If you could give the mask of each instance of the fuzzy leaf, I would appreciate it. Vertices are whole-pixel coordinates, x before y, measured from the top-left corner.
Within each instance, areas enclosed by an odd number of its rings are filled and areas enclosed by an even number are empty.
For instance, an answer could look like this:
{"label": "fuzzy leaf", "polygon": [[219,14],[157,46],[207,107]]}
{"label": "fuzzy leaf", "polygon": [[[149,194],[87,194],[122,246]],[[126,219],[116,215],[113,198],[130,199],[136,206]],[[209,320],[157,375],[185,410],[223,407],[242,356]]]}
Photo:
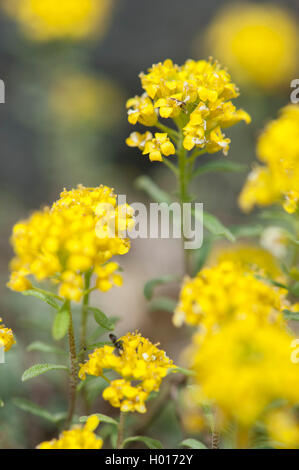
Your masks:
{"label": "fuzzy leaf", "polygon": [[58,365],[46,363],[42,364],[36,364],[29,368],[29,369],[25,370],[22,376],[22,382],[23,382],[38,376],[49,371],[54,370],[64,370],[68,371],[68,367],[64,365]]}
{"label": "fuzzy leaf", "polygon": [[24,411],[29,412],[33,414],[49,421],[53,423],[57,423],[62,420],[65,419],[66,413],[63,412],[59,413],[51,413],[45,409],[36,404],[31,402],[28,400],[20,398],[16,398],[12,400],[14,401],[13,402],[16,406]]}
{"label": "fuzzy leaf", "polygon": [[95,320],[100,326],[106,330],[111,331],[114,329],[114,322],[109,319],[102,311],[97,308],[91,307],[89,307],[88,310],[92,312],[94,315]]}
{"label": "fuzzy leaf", "polygon": [[166,275],[156,278],[152,279],[145,284],[144,289],[144,295],[147,300],[151,300],[152,297],[156,286],[161,285],[173,282],[178,280],[180,278],[176,275],[170,274],[171,275]]}
{"label": "fuzzy leaf", "polygon": [[54,340],[58,341],[62,339],[66,334],[68,330],[70,320],[69,305],[69,301],[66,301],[61,307],[59,310],[56,314],[53,322],[52,331],[52,335],[54,339]]}
{"label": "fuzzy leaf", "polygon": [[155,439],[144,436],[133,436],[135,437],[130,437],[124,440],[122,446],[122,448],[127,447],[125,446],[131,442],[143,442],[148,448],[153,449],[162,449],[163,447],[162,443],[159,441]]}
{"label": "fuzzy leaf", "polygon": [[180,443],[180,446],[184,446],[193,449],[207,449],[206,445],[199,441],[195,439],[191,438],[185,440]]}
{"label": "fuzzy leaf", "polygon": [[53,294],[52,296],[51,293],[42,292],[33,288],[22,292],[23,295],[28,296],[33,296],[41,300],[49,305],[54,308],[58,310],[59,309],[59,305],[55,301],[53,298]]}
{"label": "fuzzy leaf", "polygon": [[244,165],[232,162],[228,160],[221,160],[217,161],[214,161],[198,167],[193,174],[192,178],[198,177],[197,176],[212,172],[245,172],[247,169],[246,165]]}
{"label": "fuzzy leaf", "polygon": [[[114,419],[106,415],[98,413],[96,413],[95,416],[96,416],[100,419],[100,423],[101,422],[112,424],[118,426],[118,422]],[[79,421],[83,423],[86,422],[89,417],[87,416],[83,416],[79,418]]]}
{"label": "fuzzy leaf", "polygon": [[28,345],[27,350],[28,351],[38,351],[42,352],[47,353],[59,354],[66,355],[66,353],[63,349],[55,347],[49,344],[43,342],[38,341],[34,342]]}
{"label": "fuzzy leaf", "polygon": [[156,311],[160,310],[165,311],[171,313],[173,313],[177,303],[175,300],[169,297],[159,297],[152,300],[149,305],[149,310],[152,311]]}
{"label": "fuzzy leaf", "polygon": [[156,184],[150,177],[144,175],[139,177],[138,177],[135,182],[135,187],[140,190],[144,191],[148,196],[156,202],[160,203],[165,202],[170,205],[172,201],[170,196],[163,190],[159,188]]}

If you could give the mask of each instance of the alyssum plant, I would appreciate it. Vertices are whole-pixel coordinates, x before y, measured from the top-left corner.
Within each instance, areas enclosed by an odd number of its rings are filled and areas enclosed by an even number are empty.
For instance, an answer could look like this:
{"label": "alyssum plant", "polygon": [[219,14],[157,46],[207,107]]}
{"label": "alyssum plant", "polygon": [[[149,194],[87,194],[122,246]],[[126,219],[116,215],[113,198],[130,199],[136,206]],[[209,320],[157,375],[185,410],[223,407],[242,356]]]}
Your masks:
{"label": "alyssum plant", "polygon": [[[147,401],[158,393],[162,380],[168,373],[177,372],[171,377],[179,377],[174,394],[171,386],[156,398],[158,408],[171,398],[175,402],[177,419],[190,436],[179,445],[195,448],[226,446],[241,447],[271,446],[276,447],[299,447],[299,436],[296,409],[299,399],[299,376],[296,364],[290,360],[291,345],[294,337],[287,325],[288,318],[298,319],[296,300],[298,293],[298,218],[297,171],[299,160],[298,143],[298,107],[289,107],[282,113],[281,122],[271,124],[266,132],[261,159],[267,165],[256,171],[260,177],[250,178],[240,198],[243,209],[249,209],[255,202],[262,205],[283,201],[285,209],[295,215],[284,226],[285,259],[282,264],[268,251],[259,247],[239,246],[215,254],[213,260],[207,261],[208,251],[204,245],[198,252],[186,251],[186,268],[178,303],[166,298],[155,307],[171,310],[176,327],[186,323],[191,329],[190,345],[181,357],[188,369],[177,368],[165,353],[138,332],[128,333],[119,338],[112,335],[116,321],[89,304],[90,293],[97,288],[104,292],[122,283],[118,264],[112,261],[113,256],[127,254],[131,243],[119,234],[134,225],[133,212],[129,206],[120,206],[112,189],[104,186],[63,191],[59,199],[52,206],[34,214],[14,227],[12,241],[16,255],[11,264],[12,275],[8,285],[13,290],[37,297],[48,304],[55,312],[52,332],[55,340],[60,340],[68,333],[69,364],[36,364],[24,372],[22,380],[28,380],[50,370],[60,369],[69,373],[69,412],[49,417],[64,429],[58,438],[39,444],[41,449],[101,448],[105,439],[109,436],[113,447],[121,448],[137,440],[152,448],[162,448],[160,441],[142,435],[157,414],[141,424],[141,435],[129,436],[124,416],[134,412],[147,413]],[[158,128],[158,132],[132,133],[127,140],[128,145],[138,148],[152,160],[165,163],[176,176],[178,183],[178,197],[181,204],[191,201],[189,186],[192,179],[210,171],[235,171],[241,168],[225,160],[212,162],[196,168],[195,161],[204,153],[228,152],[230,140],[223,134],[223,129],[250,118],[245,111],[236,109],[231,100],[239,95],[227,72],[216,61],[188,61],[180,67],[167,60],[154,66],[140,76],[144,93],[127,102],[129,123]],[[256,236],[263,229],[249,226],[229,229],[209,213],[204,213],[203,224],[210,233],[209,250],[215,240],[224,236],[232,242],[237,235]],[[120,420],[90,410],[87,386],[100,380],[103,398],[120,410]],[[171,197],[146,176],[138,184],[158,200],[171,201]],[[145,296],[150,299],[156,285],[174,280],[174,275],[151,280],[145,287]],[[77,417],[78,395],[82,395],[89,416]],[[82,307],[78,331],[74,327],[74,304],[80,302]],[[13,340],[11,331],[3,328],[4,344],[11,346]],[[56,348],[36,341],[34,349],[51,351]],[[45,411],[27,403],[23,408],[45,416]],[[95,432],[100,420],[109,425],[109,432],[102,428],[99,437]],[[114,237],[109,232],[110,219],[118,220]],[[88,338],[91,316],[98,325]],[[94,344],[104,333],[110,333],[110,338]],[[50,281],[53,288],[46,290],[41,283]],[[267,177],[276,183],[269,186]],[[94,350],[86,358],[86,350]],[[171,120],[168,126],[161,119]],[[277,220],[286,221],[281,214]]]}

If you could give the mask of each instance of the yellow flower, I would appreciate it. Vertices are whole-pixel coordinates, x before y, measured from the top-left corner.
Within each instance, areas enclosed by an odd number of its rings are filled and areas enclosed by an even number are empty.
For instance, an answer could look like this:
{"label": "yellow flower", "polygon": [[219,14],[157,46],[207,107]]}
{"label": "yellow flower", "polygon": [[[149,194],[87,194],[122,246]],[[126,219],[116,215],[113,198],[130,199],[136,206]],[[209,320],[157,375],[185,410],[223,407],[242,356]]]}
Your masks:
{"label": "yellow flower", "polygon": [[165,352],[138,333],[128,333],[117,341],[117,345],[106,345],[95,350],[89,357],[88,361],[80,366],[79,376],[81,380],[85,380],[87,374],[97,376],[103,376],[103,369],[112,369],[123,378],[113,380],[103,393],[103,398],[109,401],[112,406],[119,407],[123,411],[136,411],[142,413],[146,412],[145,402],[151,391],[158,391],[162,380],[174,366],[171,360],[167,357]]}
{"label": "yellow flower", "polygon": [[66,73],[56,75],[51,87],[49,95],[49,106],[56,123],[59,121],[58,125],[67,127],[88,124],[102,128],[106,128],[116,124],[120,119],[123,96],[121,89],[109,79],[102,76],[95,76],[78,72],[70,70]]}
{"label": "yellow flower", "polygon": [[[271,92],[280,87],[289,87],[290,80],[295,77],[298,65],[298,37],[296,21],[286,9],[269,4],[254,4],[246,3],[242,5],[238,4],[226,5],[220,10],[208,28],[204,39],[208,53],[216,57],[229,67],[233,76],[244,85],[257,87]],[[200,41],[198,47],[202,45],[203,39],[200,35]]]}
{"label": "yellow flower", "polygon": [[60,435],[58,439],[54,439],[50,441],[43,442],[37,446],[37,449],[43,449],[41,450],[50,449],[101,449],[103,444],[103,440],[97,436],[93,431],[98,427],[99,423],[99,418],[95,415],[91,415],[88,419],[84,427],[78,426],[73,427],[70,431],[63,431]]}
{"label": "yellow flower", "polygon": [[[229,148],[230,140],[223,134],[222,129],[229,127],[242,120],[249,123],[251,118],[244,110],[237,110],[230,100],[239,95],[236,85],[232,82],[229,73],[216,62],[201,60],[200,61],[188,60],[181,66],[174,64],[169,58],[162,63],[155,64],[145,73],[140,74],[141,84],[145,93],[140,97],[136,96],[128,101],[129,113],[128,120],[133,125],[138,122],[147,126],[162,127],[157,121],[159,116],[165,119],[173,119],[176,126],[180,128],[184,135],[183,146],[188,151],[196,147],[200,148],[209,153],[214,153],[220,150],[226,154]],[[127,141],[128,146],[139,146],[140,134],[135,133]],[[148,152],[151,160],[162,161],[161,151],[154,149],[155,153]],[[167,153],[164,155],[176,153],[174,147],[167,134],[160,134],[169,139]],[[151,149],[152,145],[149,140],[144,148]]]}
{"label": "yellow flower", "polygon": [[111,289],[114,285],[118,286],[122,286],[123,281],[120,274],[115,273],[115,271],[119,270],[119,265],[114,262],[110,262],[103,266],[97,267],[95,268],[95,272],[97,276],[96,285],[97,288],[102,291],[105,292]]}
{"label": "yellow flower", "polygon": [[285,297],[287,293],[284,289],[275,287],[257,278],[252,270],[245,271],[241,262],[223,261],[215,266],[201,270],[194,279],[186,278],[180,293],[179,303],[176,308],[173,321],[177,327],[184,323],[201,326],[203,331],[213,331],[222,325],[235,319],[254,317],[262,324],[267,322],[283,324],[283,310],[289,307]]}
{"label": "yellow flower", "polygon": [[15,345],[15,341],[12,330],[8,328],[6,328],[4,324],[2,322],[2,318],[0,318],[0,347],[4,347],[4,351],[7,352],[11,348],[14,343]]}
{"label": "yellow flower", "polygon": [[257,166],[250,174],[240,195],[239,201],[241,208],[245,211],[250,211],[256,203],[261,206],[265,206],[274,203],[281,203],[287,212],[292,213],[298,209],[299,203],[299,191],[298,187],[299,175],[299,105],[288,105],[281,110],[279,118],[269,123],[265,130],[261,135],[258,141],[257,150],[258,157],[265,164],[262,166]]}
{"label": "yellow flower", "polygon": [[269,436],[273,443],[270,443],[276,448],[282,448],[286,449],[297,448],[299,447],[299,423],[295,413],[291,409],[287,408],[281,409],[274,409],[269,415],[266,420],[267,429]]}
{"label": "yellow flower", "polygon": [[130,147],[137,147],[141,150],[143,151],[146,143],[152,140],[153,136],[151,132],[147,131],[143,134],[139,133],[140,132],[135,132],[131,133],[129,137],[126,140],[126,144]]}
{"label": "yellow flower", "polygon": [[167,156],[175,154],[175,148],[168,137],[166,133],[155,133],[155,138],[146,142],[144,147],[143,154],[149,154],[150,161],[163,161],[163,155]]}
{"label": "yellow flower", "polygon": [[244,271],[251,272],[279,281],[283,281],[284,277],[278,261],[269,251],[263,248],[245,243],[240,243],[232,247],[228,245],[216,247],[212,253],[210,262],[214,265],[220,263],[228,261],[233,263],[238,266]]}
{"label": "yellow flower", "polygon": [[[79,185],[77,189],[62,192],[59,199],[51,207],[35,213],[27,220],[20,222],[14,226],[11,240],[16,256],[11,263],[12,275],[8,285],[11,289],[20,291],[28,289],[31,285],[27,278],[29,274],[39,281],[49,279],[58,284],[59,294],[65,298],[77,301],[81,299],[83,291],[83,275],[87,272],[95,270],[99,278],[105,278],[116,285],[121,285],[120,277],[112,272],[116,269],[114,263],[103,266],[112,256],[124,254],[130,250],[130,244],[127,238],[121,237],[124,231],[131,228],[134,221],[132,208],[126,205],[117,205],[117,197],[111,188],[103,186],[96,188],[86,188]],[[98,281],[98,287],[102,289],[103,285]]]}
{"label": "yellow flower", "polygon": [[157,116],[152,102],[145,94],[140,97],[136,96],[128,100],[126,105],[128,109],[128,119],[129,123],[134,125],[138,122],[146,126],[151,126],[155,125],[157,121]]}
{"label": "yellow flower", "polygon": [[290,345],[294,337],[278,326],[267,323],[261,324],[256,317],[248,316],[244,319],[231,321],[203,341],[201,336],[195,335],[193,346],[189,352],[189,359],[196,374],[195,381],[201,389],[201,399],[209,400],[217,406],[224,418],[238,422],[243,427],[251,427],[258,419],[262,419],[266,407],[276,400],[284,400],[291,405],[298,403],[299,395],[299,377],[297,364],[292,363],[290,356]]}
{"label": "yellow flower", "polygon": [[104,33],[109,23],[109,18],[113,4],[111,0],[82,0],[78,1],[70,0],[4,0],[3,6],[7,13],[19,22],[26,35],[34,40],[41,41],[60,39],[83,39],[95,34],[98,36]]}

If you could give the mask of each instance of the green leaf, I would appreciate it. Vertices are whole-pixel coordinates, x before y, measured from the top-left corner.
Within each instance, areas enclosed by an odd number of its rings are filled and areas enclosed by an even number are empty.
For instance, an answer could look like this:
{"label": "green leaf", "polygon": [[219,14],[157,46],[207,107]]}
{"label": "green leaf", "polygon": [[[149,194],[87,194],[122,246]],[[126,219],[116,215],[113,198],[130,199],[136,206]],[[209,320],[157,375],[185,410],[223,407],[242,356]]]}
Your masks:
{"label": "green leaf", "polygon": [[68,371],[68,367],[64,365],[58,365],[46,363],[42,364],[36,364],[29,368],[29,369],[25,370],[22,376],[22,382],[23,382],[38,376],[49,371],[54,370],[64,370]]}
{"label": "green leaf", "polygon": [[[112,424],[118,426],[119,423],[114,419],[106,415],[98,413],[94,414],[96,416],[100,419],[100,423],[101,422]],[[83,416],[79,418],[79,421],[83,423],[86,422],[89,417],[87,416]]]}
{"label": "green leaf", "polygon": [[54,339],[54,340],[58,341],[62,339],[66,334],[67,333],[70,321],[69,302],[70,301],[65,301],[63,305],[61,307],[56,314],[53,322],[52,331],[52,335]]}
{"label": "green leaf", "polygon": [[4,402],[0,397],[0,407],[4,407]]}
{"label": "green leaf", "polygon": [[152,279],[145,284],[144,289],[144,295],[147,300],[151,300],[152,297],[156,286],[161,285],[173,282],[178,280],[180,278],[176,275],[170,274],[172,275],[166,275],[156,278]]}
{"label": "green leaf", "polygon": [[66,414],[65,412],[55,413],[51,413],[45,409],[33,403],[28,400],[20,398],[14,398],[13,401],[14,405],[26,412],[28,412],[40,417],[53,423],[57,423],[62,420],[66,418]]}
{"label": "green leaf", "polygon": [[195,275],[202,269],[206,262],[211,251],[213,244],[213,238],[212,236],[208,236],[203,240],[203,244],[202,245],[199,249],[195,250],[194,257],[194,272],[193,274]]}
{"label": "green leaf", "polygon": [[86,345],[86,349],[88,350],[92,350],[96,348],[100,348],[106,345],[111,345],[112,343],[107,341],[105,342],[98,342],[91,344]]}
{"label": "green leaf", "polygon": [[58,310],[59,309],[59,305],[55,301],[53,298],[53,295],[48,294],[50,293],[46,293],[43,291],[37,290],[33,288],[22,292],[23,295],[28,296],[33,296],[41,300],[49,305],[54,308]]}
{"label": "green leaf", "polygon": [[184,446],[193,449],[207,449],[206,445],[196,439],[190,438],[185,440],[180,443],[180,446]]}
{"label": "green leaf", "polygon": [[265,227],[260,224],[257,224],[253,225],[248,225],[232,226],[229,228],[232,233],[236,238],[247,237],[255,237],[260,236],[263,231]]}
{"label": "green leaf", "polygon": [[192,179],[200,175],[201,175],[212,172],[244,172],[248,169],[246,165],[244,165],[232,162],[228,160],[218,160],[220,161],[216,161],[210,162],[204,165],[202,165],[196,169],[192,176]]}
{"label": "green leaf", "polygon": [[66,355],[66,353],[63,349],[55,347],[49,344],[43,342],[38,341],[34,342],[28,345],[27,350],[28,351],[38,351],[42,352],[47,353],[59,354]]}
{"label": "green leaf", "polygon": [[156,184],[150,177],[144,175],[139,177],[135,180],[135,187],[140,190],[144,191],[150,198],[159,203],[165,202],[170,205],[172,201],[170,196],[163,190],[159,188]]}
{"label": "green leaf", "polygon": [[97,308],[92,307],[88,307],[88,311],[91,311],[94,315],[95,320],[100,326],[106,330],[111,331],[114,329],[114,322],[109,319],[102,311]]}
{"label": "green leaf", "polygon": [[299,312],[293,312],[288,310],[284,310],[283,312],[286,319],[289,320],[299,321]]}
{"label": "green leaf", "polygon": [[[203,226],[211,233],[216,236],[222,236],[226,238],[230,241],[233,242],[235,241],[235,237],[228,228],[224,226],[220,220],[210,213],[204,212],[203,215]],[[197,214],[199,213],[195,211],[193,211],[195,217],[197,217],[201,219],[201,215]]]}
{"label": "green leaf", "polygon": [[[106,334],[107,330],[106,328],[102,328],[101,326],[97,326],[94,331],[87,339],[88,344],[91,343],[92,343],[98,339],[98,338],[104,334]],[[120,317],[117,317],[115,316],[110,318],[110,320],[113,324],[115,329],[115,325],[120,321]]]}
{"label": "green leaf", "polygon": [[171,313],[173,313],[177,303],[174,299],[167,297],[159,297],[154,299],[150,302],[149,307],[148,307],[150,311],[156,311],[160,310],[165,311]]}
{"label": "green leaf", "polygon": [[131,443],[132,442],[143,442],[148,448],[153,449],[162,449],[163,447],[162,443],[159,441],[155,439],[144,436],[133,436],[135,437],[130,437],[124,440],[122,444],[122,448],[125,448],[127,444]]}
{"label": "green leaf", "polygon": [[193,376],[197,374],[194,371],[180,367],[176,366],[175,369],[170,369],[171,372],[178,372],[184,375],[189,376]]}

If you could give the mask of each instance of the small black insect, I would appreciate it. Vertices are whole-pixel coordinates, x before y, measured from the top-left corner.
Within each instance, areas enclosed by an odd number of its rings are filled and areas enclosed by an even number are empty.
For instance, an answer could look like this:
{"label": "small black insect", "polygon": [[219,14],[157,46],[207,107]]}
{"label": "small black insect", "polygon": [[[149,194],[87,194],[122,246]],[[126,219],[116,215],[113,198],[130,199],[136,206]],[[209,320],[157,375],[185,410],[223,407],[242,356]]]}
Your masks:
{"label": "small black insect", "polygon": [[116,336],[113,334],[109,334],[109,337],[112,342],[113,343],[115,347],[114,354],[117,356],[121,356],[121,354],[123,351],[123,342],[122,340],[118,340]]}

